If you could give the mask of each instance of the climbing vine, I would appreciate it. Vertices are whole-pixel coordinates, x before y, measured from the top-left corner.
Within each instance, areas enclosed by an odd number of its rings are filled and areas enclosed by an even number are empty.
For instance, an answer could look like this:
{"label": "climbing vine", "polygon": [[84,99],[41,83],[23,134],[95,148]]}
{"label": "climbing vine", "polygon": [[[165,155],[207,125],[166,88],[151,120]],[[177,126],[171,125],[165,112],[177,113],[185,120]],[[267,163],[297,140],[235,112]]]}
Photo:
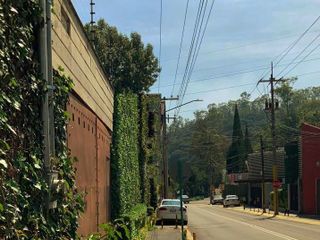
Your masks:
{"label": "climbing vine", "polygon": [[122,93],[115,96],[114,111],[113,138],[111,156],[111,212],[113,220],[121,215],[130,211],[133,207],[135,205],[141,201],[140,185],[139,166],[138,143],[138,99],[137,95],[130,93]]}
{"label": "climbing vine", "polygon": [[75,188],[75,173],[73,167],[73,159],[69,156],[66,144],[66,132],[67,116],[65,109],[69,92],[72,87],[72,81],[59,72],[55,71],[54,81],[56,89],[53,101],[54,107],[57,152],[55,161],[52,162],[53,168],[58,172],[59,178],[64,180],[64,190],[54,196],[57,201],[57,208],[48,211],[46,200],[49,191],[46,181],[46,173],[44,169],[42,137],[41,104],[46,90],[44,82],[39,73],[37,50],[37,31],[39,24],[40,9],[36,0],[0,0],[0,137],[0,239],[76,239],[77,220],[79,213],[83,207],[82,197]]}

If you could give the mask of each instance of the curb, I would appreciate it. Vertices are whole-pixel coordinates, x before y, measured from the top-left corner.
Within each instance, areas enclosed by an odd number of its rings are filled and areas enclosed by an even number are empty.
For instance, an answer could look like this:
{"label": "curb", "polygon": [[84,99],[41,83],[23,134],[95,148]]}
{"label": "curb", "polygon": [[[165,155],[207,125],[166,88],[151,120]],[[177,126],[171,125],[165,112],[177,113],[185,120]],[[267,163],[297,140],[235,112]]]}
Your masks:
{"label": "curb", "polygon": [[187,238],[186,236],[187,240],[194,240],[193,237],[193,235],[190,230],[189,227],[186,227],[187,234]]}
{"label": "curb", "polygon": [[250,211],[242,210],[244,209],[228,208],[231,210],[247,214],[258,216],[275,217],[273,218],[284,220],[295,222],[303,223],[312,225],[316,225],[320,226],[320,220],[311,219],[295,217],[293,216],[285,216],[279,215],[275,216],[272,214],[266,213],[262,213],[262,210],[258,212]]}

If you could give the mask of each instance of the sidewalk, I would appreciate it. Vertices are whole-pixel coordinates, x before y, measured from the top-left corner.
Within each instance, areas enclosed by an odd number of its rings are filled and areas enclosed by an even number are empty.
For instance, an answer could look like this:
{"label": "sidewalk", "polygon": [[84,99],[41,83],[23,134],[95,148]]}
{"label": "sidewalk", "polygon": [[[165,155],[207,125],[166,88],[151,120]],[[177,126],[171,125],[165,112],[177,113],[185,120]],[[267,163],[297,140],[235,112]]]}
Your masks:
{"label": "sidewalk", "polygon": [[319,225],[320,227],[320,217],[318,216],[314,216],[300,215],[294,214],[284,215],[284,213],[279,213],[279,215],[275,216],[273,215],[273,211],[271,211],[269,212],[267,208],[266,213],[263,213],[262,209],[258,208],[249,208],[243,209],[242,205],[241,207],[239,207],[227,208],[229,209],[240,212],[253,215],[260,216],[265,216],[271,218],[275,218],[280,219],[297,222],[315,225]]}
{"label": "sidewalk", "polygon": [[[181,229],[179,226],[176,230],[175,226],[164,226],[162,229],[161,226],[157,226],[154,230],[149,232],[147,237],[146,240],[181,240],[182,236],[181,235]],[[187,227],[187,240],[192,240],[192,237],[190,232]]]}

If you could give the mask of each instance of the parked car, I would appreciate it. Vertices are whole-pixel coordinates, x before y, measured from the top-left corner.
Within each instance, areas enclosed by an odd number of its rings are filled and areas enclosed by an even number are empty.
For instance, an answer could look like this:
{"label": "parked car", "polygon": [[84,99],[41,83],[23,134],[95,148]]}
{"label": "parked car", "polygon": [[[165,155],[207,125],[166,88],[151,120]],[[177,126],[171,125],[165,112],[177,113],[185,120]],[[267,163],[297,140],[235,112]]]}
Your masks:
{"label": "parked car", "polygon": [[211,201],[212,206],[213,205],[218,204],[222,204],[223,206],[224,198],[220,195],[214,195]]}
{"label": "parked car", "polygon": [[185,203],[189,203],[190,201],[190,199],[188,195],[182,195],[182,201]]}
{"label": "parked car", "polygon": [[240,201],[237,195],[227,195],[223,202],[223,206],[225,207],[232,206],[240,206]]}
{"label": "parked car", "polygon": [[[177,219],[179,222],[181,219],[180,204],[180,200],[178,199],[163,199],[161,202],[161,203],[157,210],[157,222],[166,221],[174,221]],[[183,220],[185,225],[187,225],[188,221],[187,208],[183,203],[182,209],[183,207]]]}

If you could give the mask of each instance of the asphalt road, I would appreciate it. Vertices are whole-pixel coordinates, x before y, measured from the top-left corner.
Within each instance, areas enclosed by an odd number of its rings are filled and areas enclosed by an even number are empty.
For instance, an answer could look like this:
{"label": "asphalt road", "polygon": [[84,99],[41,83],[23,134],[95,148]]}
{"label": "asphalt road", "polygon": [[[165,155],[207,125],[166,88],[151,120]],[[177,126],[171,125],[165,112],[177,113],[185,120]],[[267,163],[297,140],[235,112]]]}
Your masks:
{"label": "asphalt road", "polygon": [[229,240],[233,239],[240,240],[302,240],[313,240],[320,239],[320,226],[294,222],[280,219],[276,219],[264,216],[256,216],[235,211],[231,209],[224,209],[221,205],[215,206],[209,205],[208,201],[199,201],[188,204],[188,210],[189,228],[191,232],[195,232],[198,240]]}

